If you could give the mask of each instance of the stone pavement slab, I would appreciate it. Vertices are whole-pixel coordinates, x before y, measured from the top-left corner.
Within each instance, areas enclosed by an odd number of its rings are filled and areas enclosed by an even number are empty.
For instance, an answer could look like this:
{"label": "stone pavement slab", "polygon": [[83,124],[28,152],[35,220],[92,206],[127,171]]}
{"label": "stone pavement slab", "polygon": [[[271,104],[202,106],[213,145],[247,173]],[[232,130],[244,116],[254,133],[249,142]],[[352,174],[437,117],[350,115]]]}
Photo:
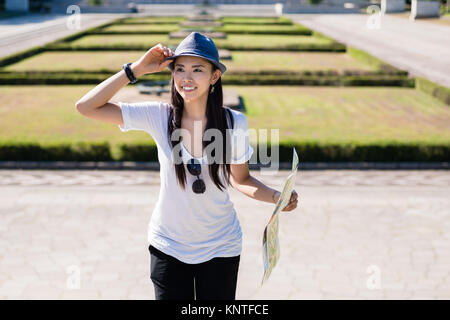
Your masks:
{"label": "stone pavement slab", "polygon": [[[280,237],[281,257],[270,278],[263,288],[259,286],[263,272],[261,250],[262,233],[275,205],[254,200],[232,189],[228,189],[243,229],[243,245],[237,290],[238,299],[450,299],[450,225],[449,195],[450,177],[449,171],[390,171],[386,170],[340,171],[319,171],[298,171],[296,189],[299,194],[299,205],[295,211],[280,215]],[[159,190],[159,171],[92,171],[0,170],[0,299],[154,299],[153,286],[150,279],[150,260],[147,245],[147,227]],[[251,171],[253,176],[272,187],[280,189],[289,171],[280,171],[271,176],[261,175],[260,171]]]}
{"label": "stone pavement slab", "polygon": [[108,22],[129,15],[127,14],[102,14],[84,13],[82,12],[80,16],[80,29],[72,28],[72,23],[68,22],[69,19],[73,19],[72,14],[40,14],[32,13],[11,18],[0,20],[0,58],[18,52],[37,46],[44,45],[59,39],[95,26],[98,26]]}
{"label": "stone pavement slab", "polygon": [[445,25],[439,25],[421,21],[412,21],[398,17],[387,15],[380,15],[379,28],[372,28],[375,24],[368,22],[371,16],[364,14],[285,14],[283,15],[314,30],[318,31],[343,43],[363,50],[395,66],[408,71],[413,76],[422,76],[450,88],[450,27]]}

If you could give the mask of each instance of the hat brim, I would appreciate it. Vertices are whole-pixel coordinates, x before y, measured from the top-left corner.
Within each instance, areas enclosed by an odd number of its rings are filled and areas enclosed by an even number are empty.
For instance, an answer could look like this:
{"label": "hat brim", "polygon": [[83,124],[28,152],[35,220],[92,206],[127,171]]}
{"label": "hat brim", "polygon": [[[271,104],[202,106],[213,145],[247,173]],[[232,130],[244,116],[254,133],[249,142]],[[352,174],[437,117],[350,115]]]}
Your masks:
{"label": "hat brim", "polygon": [[[205,59],[209,61],[220,69],[222,76],[226,71],[227,69],[225,65],[220,62],[217,63],[216,61],[212,60],[201,55],[193,54],[178,54],[180,55],[169,56],[171,57],[166,57],[165,61],[169,60],[173,60],[181,56],[191,56],[200,57]],[[174,68],[173,62],[167,67],[172,71],[173,71],[173,66]]]}

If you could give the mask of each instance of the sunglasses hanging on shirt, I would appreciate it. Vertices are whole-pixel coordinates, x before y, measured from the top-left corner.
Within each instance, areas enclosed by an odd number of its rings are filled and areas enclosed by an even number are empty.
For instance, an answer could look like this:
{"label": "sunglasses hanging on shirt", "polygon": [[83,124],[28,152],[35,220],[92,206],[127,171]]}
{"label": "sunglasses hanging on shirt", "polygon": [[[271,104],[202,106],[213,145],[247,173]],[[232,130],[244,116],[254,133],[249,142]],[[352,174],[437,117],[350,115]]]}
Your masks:
{"label": "sunglasses hanging on shirt", "polygon": [[201,165],[199,162],[192,158],[187,164],[187,168],[189,172],[189,173],[197,177],[197,180],[195,180],[192,186],[192,189],[194,193],[199,194],[204,193],[206,189],[206,188],[205,184],[203,180],[198,177],[201,173]]}

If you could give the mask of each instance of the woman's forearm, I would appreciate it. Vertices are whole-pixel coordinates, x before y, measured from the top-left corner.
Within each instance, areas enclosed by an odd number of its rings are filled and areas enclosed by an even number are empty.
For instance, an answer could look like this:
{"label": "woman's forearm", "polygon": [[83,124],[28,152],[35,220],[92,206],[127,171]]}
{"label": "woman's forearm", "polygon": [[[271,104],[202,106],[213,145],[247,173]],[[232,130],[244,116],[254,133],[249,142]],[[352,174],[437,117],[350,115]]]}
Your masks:
{"label": "woman's forearm", "polygon": [[[83,96],[76,104],[77,108],[85,110],[94,109],[102,106],[108,102],[117,92],[129,83],[129,80],[124,70],[121,70],[112,76],[102,82]],[[140,70],[136,66],[134,63],[130,66],[136,78],[142,75]]]}
{"label": "woman's forearm", "polygon": [[[276,203],[279,197],[280,192],[267,186],[252,176],[250,174],[247,179],[242,182],[238,184],[236,183],[232,185],[237,189],[237,190],[254,199],[266,202],[272,203]],[[276,193],[274,198],[274,192]]]}
{"label": "woman's forearm", "polygon": [[[77,109],[81,112],[84,110],[92,110],[103,106],[122,88],[130,82],[124,70],[121,70],[102,82],[82,97],[76,104]],[[130,65],[131,70],[136,78],[146,74],[161,72],[173,62],[172,60],[167,58],[174,55],[170,48],[167,48],[160,43],[159,44],[151,48],[138,60]]]}

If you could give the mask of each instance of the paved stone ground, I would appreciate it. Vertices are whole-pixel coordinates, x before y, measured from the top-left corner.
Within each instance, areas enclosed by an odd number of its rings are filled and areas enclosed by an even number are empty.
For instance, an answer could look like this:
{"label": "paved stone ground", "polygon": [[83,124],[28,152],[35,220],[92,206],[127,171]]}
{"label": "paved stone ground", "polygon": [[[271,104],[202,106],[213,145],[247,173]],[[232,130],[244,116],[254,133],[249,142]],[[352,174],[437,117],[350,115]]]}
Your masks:
{"label": "paved stone ground", "polygon": [[[300,196],[299,207],[293,212],[281,214],[280,221],[280,235],[281,257],[269,280],[263,287],[258,287],[263,273],[261,250],[262,232],[273,210],[274,205],[256,201],[232,189],[230,193],[240,219],[244,236],[236,299],[398,299],[450,299],[450,221],[449,198],[450,173],[446,171],[346,171],[302,171],[298,173],[296,189]],[[149,278],[150,261],[146,240],[146,230],[159,190],[159,171],[50,171],[0,170],[0,299],[154,299],[153,286]],[[251,174],[271,186],[279,189],[289,172],[281,171],[272,176],[263,176],[256,170]],[[80,274],[80,289],[70,289],[75,283],[76,274]]]}
{"label": "paved stone ground", "polygon": [[409,71],[412,76],[422,76],[441,84],[450,87],[450,27],[422,21],[412,21],[395,16],[383,15],[380,19],[379,29],[371,29],[367,27],[368,14],[285,14],[285,16],[312,29],[323,33],[339,41],[363,50],[393,65]]}
{"label": "paved stone ground", "polygon": [[11,54],[37,46],[43,45],[56,40],[84,30],[88,28],[100,25],[121,17],[127,16],[127,14],[105,14],[83,13],[80,16],[80,29],[71,29],[72,24],[67,22],[71,14],[41,14],[31,13],[26,15],[0,20],[0,58]]}

